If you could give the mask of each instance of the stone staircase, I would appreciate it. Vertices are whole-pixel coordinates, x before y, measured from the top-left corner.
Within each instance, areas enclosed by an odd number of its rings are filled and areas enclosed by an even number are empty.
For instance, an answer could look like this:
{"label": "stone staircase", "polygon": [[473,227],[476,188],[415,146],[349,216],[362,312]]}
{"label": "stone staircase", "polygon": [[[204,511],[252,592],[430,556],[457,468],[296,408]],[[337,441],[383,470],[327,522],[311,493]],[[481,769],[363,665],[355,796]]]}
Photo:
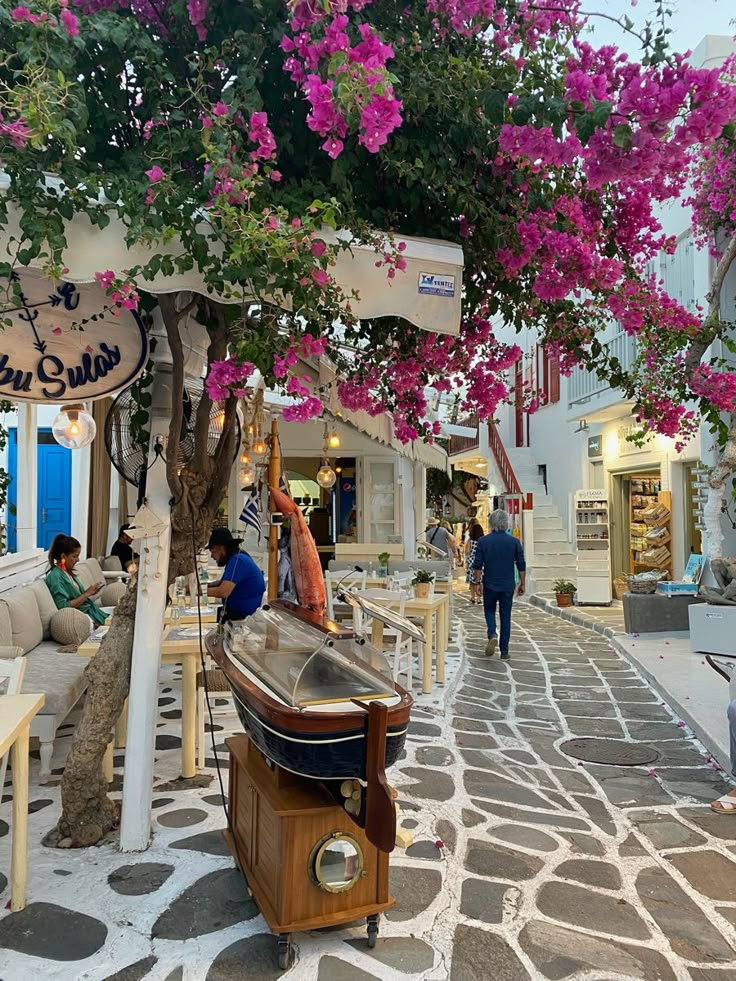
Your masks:
{"label": "stone staircase", "polygon": [[534,555],[529,564],[529,575],[531,579],[531,589],[534,593],[546,596],[554,596],[553,583],[557,578],[576,580],[576,556],[573,547],[569,541],[565,523],[553,499],[546,494],[535,457],[530,448],[508,448],[507,454],[523,493],[532,493],[534,497]]}

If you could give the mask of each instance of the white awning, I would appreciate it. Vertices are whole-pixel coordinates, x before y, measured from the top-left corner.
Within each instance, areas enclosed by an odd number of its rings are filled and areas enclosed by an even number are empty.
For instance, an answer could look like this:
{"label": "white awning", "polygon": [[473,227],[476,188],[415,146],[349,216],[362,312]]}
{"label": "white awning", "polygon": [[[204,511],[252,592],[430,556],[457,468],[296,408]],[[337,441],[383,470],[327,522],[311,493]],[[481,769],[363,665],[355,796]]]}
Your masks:
{"label": "white awning", "polygon": [[[407,243],[402,255],[408,268],[397,272],[393,280],[388,279],[386,267],[377,268],[378,252],[361,244],[339,252],[331,272],[339,286],[347,292],[358,291],[359,299],[352,302],[352,308],[359,318],[400,317],[428,331],[455,334],[459,331],[464,256],[461,246],[438,240],[398,236],[394,241]],[[65,234],[69,246],[64,253],[65,280],[78,284],[94,282],[95,273],[111,269],[116,272],[146,264],[154,254],[184,255],[184,247],[178,238],[159,244],[140,243],[128,248],[125,241],[126,228],[111,209],[109,225],[103,229],[94,226],[86,215],[78,214],[65,225]],[[186,291],[207,295],[211,293],[197,268],[184,272],[160,273],[152,280],[138,279],[139,289],[152,294]],[[9,205],[7,226],[0,229],[0,259],[13,260],[24,239],[19,227],[17,208]],[[328,243],[352,241],[351,231],[323,228],[323,238]],[[251,298],[241,295],[233,299],[217,295],[222,302],[247,302]],[[0,193],[7,190],[9,183],[7,175],[0,171]],[[289,310],[289,297],[280,305]],[[35,259],[32,264],[38,268],[43,262]],[[48,185],[54,183],[53,178],[47,178]]]}

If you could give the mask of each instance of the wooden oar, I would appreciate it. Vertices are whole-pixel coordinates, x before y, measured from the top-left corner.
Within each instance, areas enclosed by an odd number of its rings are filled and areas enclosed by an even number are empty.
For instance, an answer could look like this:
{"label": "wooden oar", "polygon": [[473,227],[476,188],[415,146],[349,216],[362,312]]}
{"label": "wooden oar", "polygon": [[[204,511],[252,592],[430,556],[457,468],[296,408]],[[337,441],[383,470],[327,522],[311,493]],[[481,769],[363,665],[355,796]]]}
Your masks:
{"label": "wooden oar", "polygon": [[367,712],[366,727],[366,767],[365,832],[370,842],[381,851],[389,853],[394,849],[396,834],[396,811],[394,801],[385,774],[385,766],[388,710],[386,705],[378,701],[367,703],[353,700],[354,703]]}

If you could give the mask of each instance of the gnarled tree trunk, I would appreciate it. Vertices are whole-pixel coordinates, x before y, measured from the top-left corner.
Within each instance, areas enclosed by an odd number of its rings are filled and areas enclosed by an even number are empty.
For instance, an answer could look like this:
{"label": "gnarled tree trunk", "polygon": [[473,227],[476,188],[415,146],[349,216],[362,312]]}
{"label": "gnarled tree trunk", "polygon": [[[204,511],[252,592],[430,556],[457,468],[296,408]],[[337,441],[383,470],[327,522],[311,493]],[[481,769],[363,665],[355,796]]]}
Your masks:
{"label": "gnarled tree trunk", "polygon": [[[62,814],[57,825],[46,837],[44,844],[61,847],[81,847],[93,845],[118,825],[121,805],[108,797],[108,787],[102,768],[105,752],[129,691],[138,584],[133,579],[116,609],[110,627],[87,670],[87,691],[82,717],[75,731],[61,784]],[[167,455],[167,478],[173,494],[172,523],[168,583],[195,570],[197,552],[207,544],[214,520],[227,488],[235,450],[236,434],[236,399],[230,398],[226,404],[222,432],[214,455],[208,455],[209,420],[212,403],[205,393],[200,401],[195,426],[194,454],[187,467],[177,473],[177,453]],[[161,306],[172,352],[174,391],[168,446],[177,446],[181,432],[184,379],[184,363],[178,325],[191,307],[178,311],[175,296],[161,297]],[[215,318],[207,363],[225,356],[228,344],[222,308],[211,308]]]}

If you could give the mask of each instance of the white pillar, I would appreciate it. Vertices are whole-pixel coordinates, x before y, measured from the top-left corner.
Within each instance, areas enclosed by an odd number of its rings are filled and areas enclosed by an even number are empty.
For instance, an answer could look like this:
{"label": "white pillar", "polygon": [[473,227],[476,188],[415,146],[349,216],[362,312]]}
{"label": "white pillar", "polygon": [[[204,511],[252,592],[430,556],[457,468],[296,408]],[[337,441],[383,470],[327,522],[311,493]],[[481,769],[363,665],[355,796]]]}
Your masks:
{"label": "white pillar", "polygon": [[426,467],[421,463],[415,461],[413,465],[413,498],[414,520],[414,535],[410,554],[408,542],[406,557],[408,559],[416,558],[416,539],[422,535],[426,527]]}
{"label": "white pillar", "polygon": [[17,471],[16,475],[17,487],[16,506],[17,548],[18,552],[37,548],[37,470],[38,450],[37,431],[38,425],[36,405],[22,403],[18,406],[17,451]]}
{"label": "white pillar", "polygon": [[[79,450],[72,451],[72,501],[70,534],[80,542],[82,557],[87,555],[88,518],[89,510],[89,493],[91,474],[91,445]],[[103,508],[109,506],[105,501],[97,501],[95,505]],[[104,439],[104,433],[98,432],[95,439]]]}
{"label": "white pillar", "polygon": [[400,492],[401,524],[401,532],[404,545],[404,558],[408,560],[415,558],[415,540],[417,536],[415,519],[414,496],[414,466],[412,460],[400,455],[398,467],[398,480]]}
{"label": "white pillar", "polygon": [[138,578],[138,593],[129,695],[125,778],[123,792],[120,844],[121,851],[143,851],[149,846],[151,834],[151,809],[160,658],[160,642],[163,632],[170,547],[170,491],[166,477],[166,466],[163,458],[156,459],[153,449],[157,437],[167,437],[171,409],[171,368],[165,365],[157,365],[152,389],[151,436],[145,503],[165,525],[165,531],[159,535],[137,541],[136,547],[141,557]]}

